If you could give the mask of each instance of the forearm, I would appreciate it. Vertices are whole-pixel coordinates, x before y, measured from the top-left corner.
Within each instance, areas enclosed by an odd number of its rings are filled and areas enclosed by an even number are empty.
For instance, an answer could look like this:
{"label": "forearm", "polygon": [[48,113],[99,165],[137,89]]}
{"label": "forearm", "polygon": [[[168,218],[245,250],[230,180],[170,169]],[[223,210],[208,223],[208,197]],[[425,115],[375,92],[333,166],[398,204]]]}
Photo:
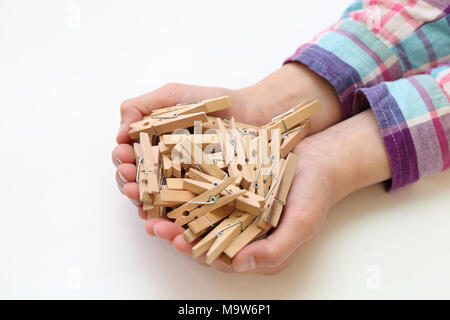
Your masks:
{"label": "forearm", "polygon": [[[323,107],[322,111],[312,117],[311,134],[321,131],[338,122],[342,119],[341,113],[340,102],[333,86],[300,63],[294,62],[287,64],[257,83],[249,87],[242,89],[245,93],[251,96],[256,106],[266,106],[261,112],[265,113],[264,117],[269,119],[290,109],[301,101],[319,99]],[[269,101],[269,106],[266,105]]]}
{"label": "forearm", "polygon": [[369,109],[332,127],[325,131],[308,138],[300,146],[302,153],[317,153],[324,157],[328,158],[326,162],[330,167],[328,168],[332,178],[333,198],[330,202],[335,203],[349,194],[359,189],[391,178],[391,169],[389,160],[377,121],[371,109]]}

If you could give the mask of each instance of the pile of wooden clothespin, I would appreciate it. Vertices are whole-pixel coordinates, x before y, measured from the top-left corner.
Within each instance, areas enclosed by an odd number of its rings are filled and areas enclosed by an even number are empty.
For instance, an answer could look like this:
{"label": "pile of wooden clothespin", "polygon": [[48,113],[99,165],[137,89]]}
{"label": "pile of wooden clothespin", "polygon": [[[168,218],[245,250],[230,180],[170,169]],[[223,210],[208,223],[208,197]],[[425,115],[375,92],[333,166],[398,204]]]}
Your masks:
{"label": "pile of wooden clothespin", "polygon": [[197,241],[192,251],[194,258],[205,253],[207,263],[211,263],[218,257],[227,265],[231,265],[231,259],[250,242],[263,236],[278,225],[294,175],[298,157],[291,152],[309,130],[310,124],[309,118],[321,109],[319,101],[304,102],[276,117],[262,128],[237,122],[233,118],[226,120],[207,115],[231,107],[231,99],[227,96],[155,110],[150,115],[131,125],[130,137],[137,141],[134,145],[137,169],[136,181],[139,185],[140,199],[149,218],[165,217],[186,228],[184,238],[191,243]]}

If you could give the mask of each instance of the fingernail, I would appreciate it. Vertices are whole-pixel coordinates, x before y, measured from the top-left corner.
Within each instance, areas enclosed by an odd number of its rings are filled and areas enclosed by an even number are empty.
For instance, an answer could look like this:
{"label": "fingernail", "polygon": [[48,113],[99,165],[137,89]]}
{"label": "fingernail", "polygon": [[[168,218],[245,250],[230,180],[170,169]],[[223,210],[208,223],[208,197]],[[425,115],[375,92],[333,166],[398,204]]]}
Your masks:
{"label": "fingernail", "polygon": [[235,268],[237,272],[244,272],[249,271],[255,268],[256,266],[256,262],[253,256],[250,256],[246,258],[245,259],[242,263],[238,264]]}
{"label": "fingernail", "polygon": [[117,170],[118,175],[120,179],[124,184],[128,182],[121,174],[119,170]]}
{"label": "fingernail", "polygon": [[118,166],[118,165],[122,164],[122,162],[117,156],[114,150],[112,153],[112,160],[114,164],[114,165]]}
{"label": "fingernail", "polygon": [[117,169],[116,172],[116,181],[119,187],[119,188],[123,188],[123,187],[127,182],[121,175]]}
{"label": "fingernail", "polygon": [[139,201],[134,199],[130,199],[131,202],[138,207],[143,204],[142,203],[142,202]]}

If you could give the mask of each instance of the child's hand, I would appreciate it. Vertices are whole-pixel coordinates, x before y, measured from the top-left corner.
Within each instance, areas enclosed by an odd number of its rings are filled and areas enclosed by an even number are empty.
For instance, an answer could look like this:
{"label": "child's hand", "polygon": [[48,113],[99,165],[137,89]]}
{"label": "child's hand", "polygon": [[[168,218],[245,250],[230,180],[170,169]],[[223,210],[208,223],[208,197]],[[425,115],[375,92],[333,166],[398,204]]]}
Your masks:
{"label": "child's hand", "polygon": [[[146,115],[150,114],[154,109],[171,106],[175,105],[179,103],[190,102],[227,95],[231,97],[232,108],[218,113],[218,115],[224,118],[229,118],[233,116],[240,122],[258,125],[265,122],[264,113],[260,111],[256,112],[258,106],[264,109],[264,105],[256,105],[252,96],[244,90],[233,90],[221,88],[204,87],[179,84],[167,84],[159,89],[135,98],[127,100],[121,104],[121,123],[117,139],[118,144],[113,151],[113,163],[117,166],[116,179],[120,191],[132,200],[132,202],[139,206],[139,199],[138,186],[135,180],[136,173],[135,158],[133,148],[130,144],[131,140],[128,135],[129,125],[134,122],[140,120]],[[142,218],[147,219],[141,206],[138,213]]]}
{"label": "child's hand", "polygon": [[[233,259],[233,268],[227,268],[217,260],[213,265],[223,271],[268,274],[275,274],[288,266],[303,247],[318,231],[331,207],[341,199],[354,191],[369,185],[389,179],[391,174],[388,158],[376,120],[370,109],[318,134],[309,137],[300,143],[295,150],[300,159],[279,226],[266,238],[252,243],[239,252]],[[158,236],[172,242],[173,246],[178,250],[190,255],[192,246],[182,236],[183,228],[169,221],[162,219],[149,219],[146,224],[146,229],[149,234]]]}
{"label": "child's hand", "polygon": [[[233,261],[233,269],[225,267],[218,259],[212,265],[222,271],[229,272],[233,271],[240,272],[271,274],[276,273],[287,267],[300,249],[319,229],[327,214],[334,196],[333,191],[335,187],[333,168],[330,162],[334,160],[316,151],[315,142],[311,142],[307,139],[296,148],[295,152],[300,158],[281,221],[279,225],[269,237],[252,243],[237,254]],[[186,241],[182,234],[185,229],[165,219],[149,219],[146,224],[146,231],[151,235],[157,236],[172,242],[173,246],[181,252],[190,255],[193,246]],[[204,255],[197,260],[204,263]]]}
{"label": "child's hand", "polygon": [[[326,128],[340,120],[340,113],[339,100],[332,86],[305,67],[298,63],[289,63],[259,82],[249,87],[237,90],[177,84],[168,84],[156,90],[138,97],[124,101],[121,107],[121,123],[117,139],[118,146],[113,150],[113,163],[117,166],[116,179],[120,191],[131,199],[133,203],[139,206],[138,187],[135,181],[136,170],[134,153],[128,133],[129,125],[134,122],[141,120],[143,116],[150,114],[152,110],[175,105],[179,103],[190,102],[227,95],[231,97],[232,108],[217,114],[225,119],[233,116],[240,122],[259,126],[269,122],[276,115],[286,111],[303,100],[320,99],[324,111],[312,117],[311,134]],[[139,212],[141,217],[145,218],[145,214],[140,207]]]}

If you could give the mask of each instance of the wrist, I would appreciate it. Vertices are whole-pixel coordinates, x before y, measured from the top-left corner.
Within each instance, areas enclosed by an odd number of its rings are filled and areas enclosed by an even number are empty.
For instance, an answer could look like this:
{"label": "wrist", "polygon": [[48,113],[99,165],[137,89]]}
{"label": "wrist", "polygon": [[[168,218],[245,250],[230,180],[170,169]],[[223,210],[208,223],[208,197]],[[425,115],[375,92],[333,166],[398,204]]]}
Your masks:
{"label": "wrist", "polygon": [[324,163],[325,172],[330,180],[331,198],[332,205],[353,192],[367,186],[387,180],[391,177],[391,172],[390,163],[378,125],[372,110],[369,109],[320,133],[307,138],[300,144],[302,152],[314,153],[316,158],[323,159]]}
{"label": "wrist", "polygon": [[311,119],[311,134],[318,132],[340,121],[341,117],[340,102],[333,86],[302,64],[295,62],[285,64],[285,65],[267,77],[252,86],[241,89],[250,99],[259,112],[263,113],[264,118],[268,121],[275,116],[286,111],[302,101],[319,99],[323,107],[322,111],[315,115]]}

